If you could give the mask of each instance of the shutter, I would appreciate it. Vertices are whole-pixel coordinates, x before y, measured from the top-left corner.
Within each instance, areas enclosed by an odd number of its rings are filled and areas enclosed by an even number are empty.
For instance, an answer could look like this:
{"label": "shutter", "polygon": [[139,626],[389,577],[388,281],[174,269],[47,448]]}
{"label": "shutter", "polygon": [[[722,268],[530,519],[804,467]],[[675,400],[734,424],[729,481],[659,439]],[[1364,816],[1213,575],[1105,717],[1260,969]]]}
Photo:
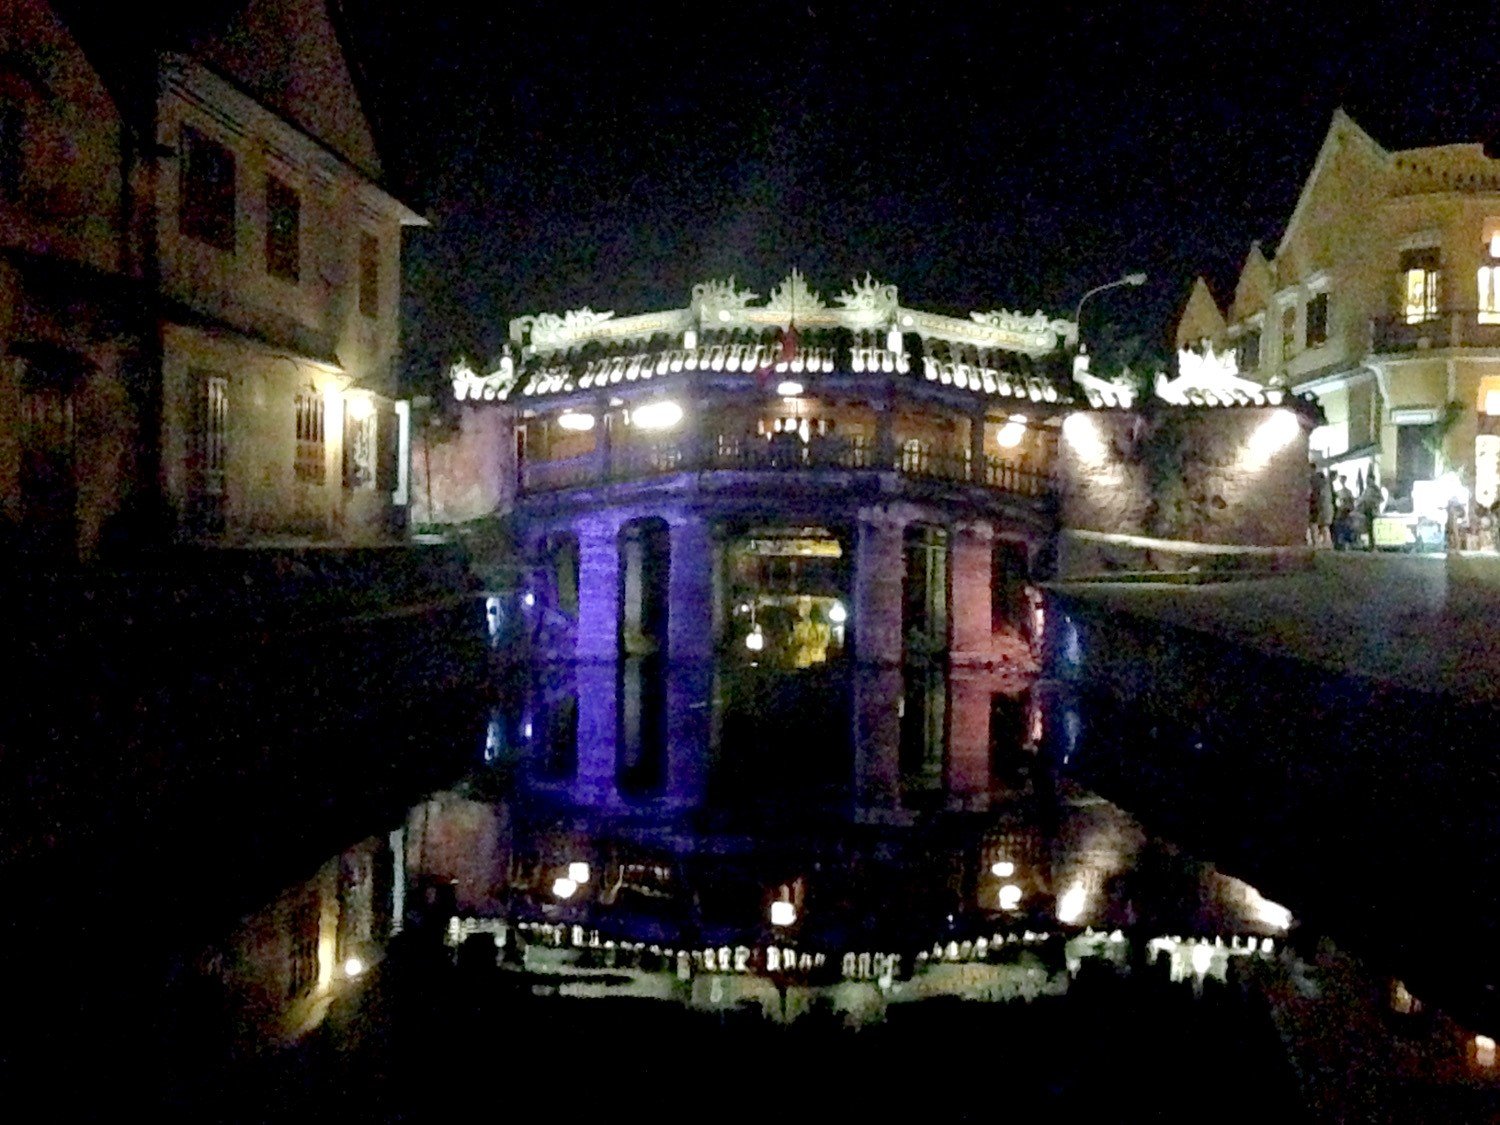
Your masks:
{"label": "shutter", "polygon": [[376,489],[387,494],[394,492],[398,482],[399,422],[392,402],[384,398],[377,398],[376,425]]}

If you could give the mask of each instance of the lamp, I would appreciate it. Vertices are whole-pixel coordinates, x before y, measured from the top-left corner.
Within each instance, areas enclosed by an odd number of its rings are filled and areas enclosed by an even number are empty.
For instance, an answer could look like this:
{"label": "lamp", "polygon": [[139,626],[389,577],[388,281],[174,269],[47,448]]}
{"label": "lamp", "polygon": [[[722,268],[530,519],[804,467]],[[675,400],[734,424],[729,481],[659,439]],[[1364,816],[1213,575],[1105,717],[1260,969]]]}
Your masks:
{"label": "lamp", "polygon": [[1095,294],[1118,287],[1125,286],[1138,287],[1144,284],[1146,280],[1146,274],[1142,272],[1133,272],[1114,281],[1097,286],[1085,292],[1076,305],[1073,321],[1079,332],[1079,340],[1081,345],[1081,311],[1086,301]]}

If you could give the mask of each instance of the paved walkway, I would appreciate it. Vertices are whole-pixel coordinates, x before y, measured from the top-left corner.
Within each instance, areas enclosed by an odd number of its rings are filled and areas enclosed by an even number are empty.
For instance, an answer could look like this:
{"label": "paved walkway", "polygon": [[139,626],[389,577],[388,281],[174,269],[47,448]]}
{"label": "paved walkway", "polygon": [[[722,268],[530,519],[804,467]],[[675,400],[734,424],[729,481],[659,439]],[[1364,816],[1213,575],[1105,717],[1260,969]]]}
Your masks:
{"label": "paved walkway", "polygon": [[1466,700],[1500,701],[1500,556],[1490,554],[1421,556],[1355,552],[1319,552],[1310,571],[1279,577],[1191,586],[1159,583],[1063,583],[1054,588],[1086,604],[1211,633],[1274,655],[1294,657],[1338,670],[1363,674],[1404,688],[1447,693]]}

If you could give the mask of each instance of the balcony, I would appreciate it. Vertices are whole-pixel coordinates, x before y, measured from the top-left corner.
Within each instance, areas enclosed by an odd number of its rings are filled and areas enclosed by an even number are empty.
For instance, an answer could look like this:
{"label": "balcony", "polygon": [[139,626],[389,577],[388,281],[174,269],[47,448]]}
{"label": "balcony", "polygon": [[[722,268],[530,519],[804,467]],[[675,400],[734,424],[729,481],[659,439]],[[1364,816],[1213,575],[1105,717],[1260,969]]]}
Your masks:
{"label": "balcony", "polygon": [[1372,323],[1372,352],[1379,354],[1400,353],[1439,349],[1464,348],[1481,348],[1500,349],[1500,323],[1480,323],[1478,309],[1440,311],[1433,319],[1410,324],[1404,316],[1377,318]]}
{"label": "balcony", "polygon": [[892,452],[890,463],[884,466],[871,446],[847,441],[772,441],[736,439],[725,436],[700,445],[687,439],[612,449],[608,460],[595,453],[567,460],[530,462],[524,468],[520,489],[526,495],[594,485],[641,480],[683,472],[725,471],[759,473],[856,472],[892,471],[913,479],[977,486],[993,491],[1023,497],[1041,497],[1051,492],[1048,474],[987,456],[977,472],[969,454],[940,452],[914,446]]}

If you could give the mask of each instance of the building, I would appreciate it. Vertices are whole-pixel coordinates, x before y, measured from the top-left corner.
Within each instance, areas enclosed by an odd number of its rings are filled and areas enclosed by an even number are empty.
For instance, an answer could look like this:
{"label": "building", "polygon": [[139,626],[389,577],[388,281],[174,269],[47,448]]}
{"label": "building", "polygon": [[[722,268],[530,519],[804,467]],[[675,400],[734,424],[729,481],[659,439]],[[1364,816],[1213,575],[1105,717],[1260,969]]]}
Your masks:
{"label": "building", "polygon": [[[1066,347],[1076,336],[1071,322],[1002,311],[943,316],[901,304],[896,288],[865,278],[827,305],[795,270],[762,302],[730,281],[697,285],[687,307],[626,317],[587,309],[512,320],[510,349],[490,376],[458,364],[451,374],[459,402],[508,418],[502,452],[484,448],[498,431],[465,419],[441,458],[453,478],[432,491],[472,519],[474,497],[498,496],[530,574],[521,605],[530,637],[551,655],[611,666],[621,659],[649,655],[808,669],[842,656],[883,667],[937,660],[972,666],[1026,664],[1031,621],[1028,582],[1054,567],[1057,532],[1064,523],[1093,544],[1069,556],[1088,568],[1140,569],[1141,537],[1271,549],[1302,545],[1306,510],[1305,440],[1311,413],[1280,389],[1195,391],[1135,408],[1132,391],[1073,370]],[[1158,550],[1143,568],[1176,566]]]}
{"label": "building", "polygon": [[652,653],[689,661],[727,652],[748,660],[805,668],[847,651],[876,664],[947,652],[958,662],[1001,663],[1025,652],[1023,587],[1052,527],[1048,473],[1060,415],[1070,397],[1061,347],[1074,337],[1072,323],[1000,311],[955,318],[902,306],[895,287],[865,278],[828,305],[794,270],[762,304],[731,281],[698,285],[685,308],[626,317],[586,310],[512,320],[510,355],[492,377],[455,369],[455,393],[464,402],[502,402],[514,416],[513,465],[516,534],[537,575],[528,597],[537,612],[556,611],[572,628],[563,653],[596,662]]}
{"label": "building", "polygon": [[1392,151],[1383,147],[1340,110],[1335,117],[1273,257],[1252,245],[1227,309],[1221,312],[1200,278],[1177,329],[1179,348],[1208,342],[1234,353],[1240,373],[1269,384],[1315,395],[1327,418],[1311,437],[1317,463],[1347,476],[1351,484],[1373,473],[1391,494],[1395,509],[1440,515],[1450,496],[1470,491],[1479,506],[1495,503],[1500,443],[1500,161],[1486,155],[1480,144],[1452,144]]}
{"label": "building", "polygon": [[380,162],[332,20],[324,4],[250,0],[211,34],[171,36],[150,45],[113,34],[107,15],[81,7],[64,18],[41,0],[17,0],[0,18],[6,49],[0,59],[0,283],[10,294],[0,318],[0,502],[21,543],[48,553],[92,557],[103,548],[171,538],[219,543],[377,542],[401,530],[405,498],[405,409],[394,398],[401,227],[421,220],[382,185]]}

